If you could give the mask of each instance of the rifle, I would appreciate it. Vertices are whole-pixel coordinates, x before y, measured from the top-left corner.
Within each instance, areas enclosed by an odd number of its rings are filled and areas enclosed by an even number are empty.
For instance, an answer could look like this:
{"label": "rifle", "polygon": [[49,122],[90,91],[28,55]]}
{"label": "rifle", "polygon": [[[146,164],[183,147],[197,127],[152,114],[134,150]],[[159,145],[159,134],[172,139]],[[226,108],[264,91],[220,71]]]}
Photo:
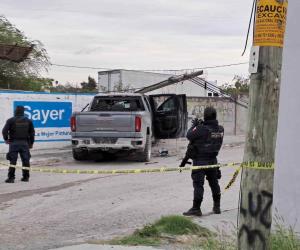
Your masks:
{"label": "rifle", "polygon": [[[188,161],[189,159],[193,158],[194,152],[194,147],[191,142],[189,142],[185,156],[182,161],[179,167],[183,167],[187,164],[190,164],[191,166],[192,163]],[[192,126],[191,128],[197,127],[199,125],[203,124],[203,120],[196,118],[195,117],[192,121]]]}
{"label": "rifle", "polygon": [[185,167],[186,164],[190,164],[190,165],[193,163],[189,162],[189,159],[191,159],[193,154],[194,148],[192,144],[191,145],[191,141],[188,145],[187,150],[185,156],[182,161],[179,167]]}
{"label": "rifle", "polygon": [[185,167],[186,163],[187,164],[191,165],[192,163],[188,161],[189,159],[190,158],[186,156],[182,159],[181,163],[179,167]]}

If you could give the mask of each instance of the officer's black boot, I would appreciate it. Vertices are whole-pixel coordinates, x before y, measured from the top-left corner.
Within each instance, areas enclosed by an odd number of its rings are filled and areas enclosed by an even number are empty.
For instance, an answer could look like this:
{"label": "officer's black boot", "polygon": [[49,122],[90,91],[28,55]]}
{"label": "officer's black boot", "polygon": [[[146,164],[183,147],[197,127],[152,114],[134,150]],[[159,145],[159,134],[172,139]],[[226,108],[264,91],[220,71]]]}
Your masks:
{"label": "officer's black boot", "polygon": [[27,177],[22,177],[21,180],[23,182],[29,182],[29,178]]}
{"label": "officer's black boot", "polygon": [[214,206],[213,207],[213,212],[216,214],[221,214],[220,203],[221,198],[221,194],[217,194],[219,195],[213,195]]}
{"label": "officer's black boot", "polygon": [[8,178],[4,181],[7,183],[14,183],[15,177],[15,168],[11,167],[9,167],[8,174]]}
{"label": "officer's black boot", "polygon": [[202,216],[202,213],[200,208],[201,204],[201,201],[194,200],[193,203],[193,207],[186,212],[183,213],[184,216]]}
{"label": "officer's black boot", "polygon": [[30,181],[29,180],[29,170],[24,170],[23,168],[22,172],[23,176],[21,179],[21,181],[26,182]]}

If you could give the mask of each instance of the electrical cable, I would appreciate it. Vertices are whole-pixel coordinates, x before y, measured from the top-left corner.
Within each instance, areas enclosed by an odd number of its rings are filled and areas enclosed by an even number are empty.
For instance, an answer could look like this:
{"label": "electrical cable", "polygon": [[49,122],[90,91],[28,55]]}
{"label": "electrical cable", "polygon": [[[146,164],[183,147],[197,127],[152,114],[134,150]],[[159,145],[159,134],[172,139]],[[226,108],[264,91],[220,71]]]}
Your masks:
{"label": "electrical cable", "polygon": [[[190,81],[201,87],[205,89],[207,89],[212,92],[221,95],[221,97],[229,98],[231,101],[245,108],[248,108],[248,103],[242,101],[243,103],[238,102],[237,100],[230,95],[228,94],[222,93],[213,89],[211,86],[215,86],[214,87],[218,88],[217,86],[213,85],[212,84],[200,78],[199,79],[204,81],[203,82],[202,82],[195,80],[195,77],[194,79],[190,79]],[[204,82],[206,82],[206,85],[205,87],[205,84]],[[209,86],[207,86],[207,85],[211,85]]]}
{"label": "electrical cable", "polygon": [[111,70],[113,69],[107,68],[94,67],[88,66],[78,66],[72,65],[58,64],[52,63],[49,65],[60,67],[72,68],[83,69],[88,69],[103,70]]}
{"label": "electrical cable", "polygon": [[[218,94],[220,94],[219,92],[206,85],[205,87],[205,83],[199,82],[193,79],[191,79],[191,83],[192,82],[199,86],[212,92]],[[221,96],[224,97],[230,98],[230,96],[226,95],[228,96],[225,96],[221,94]]]}
{"label": "electrical cable", "polygon": [[[209,86],[208,87],[205,83],[197,81],[194,79],[190,79],[190,81],[201,87],[210,91],[217,94],[220,94],[219,92],[213,89]],[[230,96],[226,95],[228,96],[225,96],[221,94],[223,96],[221,97],[225,97],[230,98]]]}
{"label": "electrical cable", "polygon": [[[215,94],[216,93],[218,93],[222,94],[223,97],[230,97],[234,102],[235,98],[231,96],[231,95],[227,93],[221,88],[209,82],[204,79],[197,77],[193,79],[205,82],[209,87],[217,89],[216,90]],[[241,102],[246,106],[244,107],[248,107],[248,103],[242,100],[238,100]]]}
{"label": "electrical cable", "polygon": [[[124,70],[133,70],[137,71],[162,72],[174,72],[189,71],[193,71],[205,69],[209,69],[220,68],[236,66],[241,65],[247,64],[250,62],[242,62],[240,63],[236,63],[220,65],[208,66],[196,68],[177,69],[121,69]],[[85,66],[81,66],[69,65],[61,64],[51,63],[52,66],[63,67],[71,68],[84,69],[106,70],[114,70],[116,69],[109,68],[97,67]]]}
{"label": "electrical cable", "polygon": [[[245,53],[248,45],[249,36],[252,22],[253,15],[255,12],[256,8],[257,0],[253,0],[253,2],[250,18],[248,28],[247,34],[246,38],[245,45],[242,55],[242,57]],[[255,16],[254,19],[255,21]]]}

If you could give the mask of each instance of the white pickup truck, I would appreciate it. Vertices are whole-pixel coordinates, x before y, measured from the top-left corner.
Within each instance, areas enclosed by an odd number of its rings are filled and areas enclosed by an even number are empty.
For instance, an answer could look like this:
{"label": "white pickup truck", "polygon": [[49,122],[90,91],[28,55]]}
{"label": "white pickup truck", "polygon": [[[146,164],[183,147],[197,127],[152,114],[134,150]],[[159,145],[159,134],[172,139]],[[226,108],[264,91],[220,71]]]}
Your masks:
{"label": "white pickup truck", "polygon": [[187,113],[186,96],[182,95],[168,94],[147,96],[143,94],[127,93],[107,93],[103,94],[97,94],[90,103],[87,111],[73,113],[71,118],[72,144],[73,159],[80,160],[90,159],[90,155],[94,154],[104,156],[115,156],[118,152],[134,153],[137,157],[139,161],[150,161],[151,157],[151,145],[152,139],[161,139],[184,137],[187,129],[187,121],[188,117]]}

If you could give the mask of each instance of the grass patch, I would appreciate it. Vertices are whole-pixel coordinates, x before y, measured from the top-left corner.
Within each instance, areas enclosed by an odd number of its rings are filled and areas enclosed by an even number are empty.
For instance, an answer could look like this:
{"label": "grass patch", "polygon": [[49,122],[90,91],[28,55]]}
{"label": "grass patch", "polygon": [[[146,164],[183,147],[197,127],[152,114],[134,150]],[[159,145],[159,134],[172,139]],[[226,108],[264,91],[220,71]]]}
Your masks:
{"label": "grass patch", "polygon": [[[184,244],[185,249],[192,250],[237,250],[237,244],[236,233],[235,231],[228,234],[223,233],[215,234],[206,229],[196,224],[189,218],[174,215],[172,216],[163,217],[159,220],[152,224],[148,224],[143,228],[135,231],[132,235],[122,238],[113,240],[107,243],[118,245],[130,245],[134,246],[138,245],[151,246],[158,246],[164,244]],[[299,236],[291,229],[286,229],[278,224],[276,224],[275,229],[272,233],[270,241],[270,250],[300,250],[300,243]],[[190,236],[190,240],[183,242],[178,239],[183,236]]]}
{"label": "grass patch", "polygon": [[[276,223],[275,229],[272,233],[269,243],[269,248],[267,249],[274,250],[300,250],[300,240],[299,236],[291,228],[287,229],[280,225]],[[231,235],[219,234],[216,236],[213,235],[194,242],[192,247],[188,247],[187,249],[192,250],[199,250],[197,249],[206,250],[237,250],[237,244],[236,233],[232,233]]]}
{"label": "grass patch", "polygon": [[270,249],[273,250],[283,250],[281,249],[288,250],[300,250],[300,242],[299,235],[296,235],[293,229],[292,228],[286,229],[283,227],[279,225],[276,225],[275,230],[276,231],[272,234],[270,244]]}
{"label": "grass patch", "polygon": [[160,233],[168,234],[173,235],[177,235],[190,234],[207,236],[211,234],[209,230],[198,225],[194,223],[191,219],[181,216],[174,215],[174,216],[163,217],[153,225],[158,231]]}
{"label": "grass patch", "polygon": [[125,237],[121,239],[117,240],[112,240],[110,243],[114,245],[119,245],[136,246],[140,245],[145,246],[158,246],[161,244],[161,240],[159,238],[151,237],[144,237],[134,233],[133,235]]}
{"label": "grass patch", "polygon": [[182,216],[175,216],[171,216],[163,217],[159,220],[152,224],[147,225],[143,228],[135,231],[132,235],[120,239],[116,239],[109,242],[112,244],[123,245],[134,245],[157,246],[161,244],[168,239],[172,238],[176,240],[176,236],[185,235],[196,235],[200,237],[208,237],[213,234],[207,229],[200,226],[196,224],[190,219]]}

